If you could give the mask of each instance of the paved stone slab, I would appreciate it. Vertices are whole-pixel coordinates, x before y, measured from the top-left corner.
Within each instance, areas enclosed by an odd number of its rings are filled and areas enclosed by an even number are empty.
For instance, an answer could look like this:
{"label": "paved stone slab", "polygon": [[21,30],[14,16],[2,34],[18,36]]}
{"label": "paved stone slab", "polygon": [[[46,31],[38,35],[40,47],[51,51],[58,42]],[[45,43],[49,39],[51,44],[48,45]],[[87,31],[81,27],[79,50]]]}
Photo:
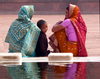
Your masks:
{"label": "paved stone slab", "polygon": [[[88,31],[87,34],[87,40],[86,45],[88,52],[89,56],[100,56],[100,29],[99,25],[100,27],[99,20],[99,15],[95,14],[93,15],[83,15],[83,17],[86,23]],[[0,52],[4,52],[4,53],[8,52],[8,44],[4,42],[5,37],[7,33],[11,23],[17,18],[17,15],[0,15]],[[65,15],[35,15],[34,17],[33,15],[32,21],[34,21],[36,23],[38,20],[43,19],[47,21],[48,23],[48,30],[47,35],[48,37],[52,34],[51,29],[54,23],[55,24],[57,21],[62,20],[63,20],[64,16]],[[100,71],[97,69],[99,68],[98,65],[94,64],[92,64],[90,63],[87,67],[87,72],[89,73],[87,77],[89,78],[87,79],[99,79],[97,78],[95,77],[99,77]],[[7,71],[5,67],[0,67],[0,79],[10,79],[8,76]],[[49,49],[52,50],[52,49],[49,45]],[[92,76],[92,75],[96,75],[93,77]],[[91,74],[90,72],[91,70]],[[92,78],[90,78],[91,76]]]}

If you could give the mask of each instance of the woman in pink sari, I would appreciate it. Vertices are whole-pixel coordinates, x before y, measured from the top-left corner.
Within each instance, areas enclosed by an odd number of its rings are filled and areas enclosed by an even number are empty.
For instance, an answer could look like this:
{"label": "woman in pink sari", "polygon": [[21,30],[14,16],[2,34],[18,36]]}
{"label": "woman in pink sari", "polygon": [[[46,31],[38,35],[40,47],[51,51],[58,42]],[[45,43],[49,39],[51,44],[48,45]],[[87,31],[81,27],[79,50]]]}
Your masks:
{"label": "woman in pink sari", "polygon": [[[72,52],[74,56],[81,57],[79,56],[83,57],[87,56],[87,52],[85,46],[86,36],[87,28],[84,21],[83,20],[82,16],[81,15],[79,7],[75,5],[71,4],[69,4],[69,5],[66,9],[66,13],[64,21],[59,21],[61,22],[56,23],[52,29],[52,32],[53,30],[55,36],[58,43],[57,45],[53,44],[59,49],[59,52],[63,52],[67,53],[68,52]],[[75,77],[71,79],[85,79],[85,75],[86,75],[85,69],[86,63],[77,63],[77,67],[75,66],[76,71],[73,72],[76,73]],[[66,77],[65,79],[70,79]]]}
{"label": "woman in pink sari", "polygon": [[[87,28],[84,21],[83,20],[82,16],[81,15],[79,7],[75,5],[70,4],[66,9],[66,13],[64,21],[60,22],[59,22],[53,26],[55,27],[52,28],[52,30],[54,33],[55,34],[60,31],[64,29],[65,29],[66,34],[66,38],[65,39],[70,42],[77,42],[78,46],[77,45],[78,52],[77,50],[78,54],[75,56],[83,56],[81,57],[86,56],[87,56],[87,52],[85,47],[85,43],[86,37]],[[58,42],[58,44],[60,44],[58,40],[58,39],[60,39],[61,36],[61,35],[56,35],[55,35]],[[58,49],[60,47],[59,45]],[[59,36],[60,36],[59,38],[58,37]],[[63,39],[63,36],[62,37]]]}

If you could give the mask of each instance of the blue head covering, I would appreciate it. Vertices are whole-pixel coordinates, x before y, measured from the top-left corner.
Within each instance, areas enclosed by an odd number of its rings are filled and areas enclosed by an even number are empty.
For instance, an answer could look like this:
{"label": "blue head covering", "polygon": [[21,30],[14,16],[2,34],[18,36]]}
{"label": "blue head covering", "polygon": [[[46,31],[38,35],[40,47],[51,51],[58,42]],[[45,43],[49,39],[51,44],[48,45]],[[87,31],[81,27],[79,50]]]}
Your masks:
{"label": "blue head covering", "polygon": [[32,5],[25,5],[21,7],[19,12],[18,15],[18,19],[21,19],[25,21],[30,21],[33,15],[34,11],[34,6]]}
{"label": "blue head covering", "polygon": [[25,54],[27,53],[27,55],[30,55],[35,52],[35,49],[37,42],[40,32],[40,29],[36,26],[37,25],[32,22],[31,21],[32,15],[33,17],[34,10],[34,6],[32,5],[25,5],[21,7],[18,14],[18,17],[11,25],[5,40],[5,42],[9,43],[11,46],[10,50],[14,51],[15,52],[21,52]]}

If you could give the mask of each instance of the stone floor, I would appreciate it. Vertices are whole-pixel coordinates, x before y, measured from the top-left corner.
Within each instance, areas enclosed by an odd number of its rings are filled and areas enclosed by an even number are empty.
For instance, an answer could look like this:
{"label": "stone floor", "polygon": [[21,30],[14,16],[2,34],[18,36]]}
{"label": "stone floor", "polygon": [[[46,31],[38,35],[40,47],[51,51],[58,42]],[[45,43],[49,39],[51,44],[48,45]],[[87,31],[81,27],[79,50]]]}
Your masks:
{"label": "stone floor", "polygon": [[[86,23],[88,31],[87,33],[87,37],[86,46],[89,56],[100,56],[100,29],[99,25],[100,27],[99,20],[99,15],[97,14],[93,14],[89,15],[90,14],[86,15],[83,15],[83,17]],[[8,52],[8,44],[4,42],[5,37],[8,31],[10,25],[17,17],[17,15],[12,15],[8,14],[10,15],[0,15],[0,52],[4,52],[4,53]],[[43,19],[47,21],[48,23],[48,28],[49,26],[47,34],[48,37],[52,34],[51,29],[54,23],[55,24],[57,21],[62,20],[63,20],[64,16],[65,15],[34,15],[32,19],[35,23],[40,19]],[[98,71],[99,66],[97,65],[100,63],[96,64],[90,64],[92,63],[88,64],[87,69],[87,71],[89,74],[87,78],[88,79],[96,79],[100,78],[99,73],[100,75],[100,70],[99,72],[100,68]],[[0,79],[10,79],[10,76],[9,78],[8,73],[5,72],[7,72],[5,68],[4,67],[0,67]],[[52,49],[49,45],[49,49],[52,50]],[[92,75],[94,75],[94,76],[93,78]],[[94,71],[94,74],[93,73]]]}
{"label": "stone floor", "polygon": [[[100,27],[99,20],[99,15],[97,14],[93,14],[89,15],[89,14],[87,15],[83,15],[83,17],[86,23],[88,32],[87,33],[87,37],[86,46],[89,56],[95,56],[93,55],[97,56],[99,55],[100,57],[100,52],[99,54],[100,48],[100,29],[99,25]],[[0,41],[0,52],[7,52],[8,50],[8,44],[4,42],[5,37],[7,33],[11,23],[17,18],[17,15],[0,15],[0,38],[1,36]],[[55,24],[57,21],[62,20],[63,20],[64,16],[65,15],[34,15],[32,19],[33,22],[34,20],[35,24],[39,19],[43,19],[47,21],[48,23],[48,28],[49,26],[47,34],[48,37],[52,34],[51,29],[54,23]],[[49,49],[52,50],[50,46],[49,45]]]}

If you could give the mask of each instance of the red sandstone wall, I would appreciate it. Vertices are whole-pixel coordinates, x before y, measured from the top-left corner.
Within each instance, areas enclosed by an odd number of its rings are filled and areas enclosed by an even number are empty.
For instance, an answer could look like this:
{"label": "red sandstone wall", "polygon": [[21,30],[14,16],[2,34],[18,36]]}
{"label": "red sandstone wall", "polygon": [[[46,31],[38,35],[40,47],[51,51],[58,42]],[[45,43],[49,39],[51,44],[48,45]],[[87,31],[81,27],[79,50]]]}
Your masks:
{"label": "red sandstone wall", "polygon": [[78,5],[80,8],[82,13],[99,13],[99,0],[0,0],[0,13],[8,12],[17,13],[21,5],[27,5],[32,4],[30,5],[35,5],[35,10],[36,14],[60,14],[64,13],[65,8],[69,3],[73,3]]}

